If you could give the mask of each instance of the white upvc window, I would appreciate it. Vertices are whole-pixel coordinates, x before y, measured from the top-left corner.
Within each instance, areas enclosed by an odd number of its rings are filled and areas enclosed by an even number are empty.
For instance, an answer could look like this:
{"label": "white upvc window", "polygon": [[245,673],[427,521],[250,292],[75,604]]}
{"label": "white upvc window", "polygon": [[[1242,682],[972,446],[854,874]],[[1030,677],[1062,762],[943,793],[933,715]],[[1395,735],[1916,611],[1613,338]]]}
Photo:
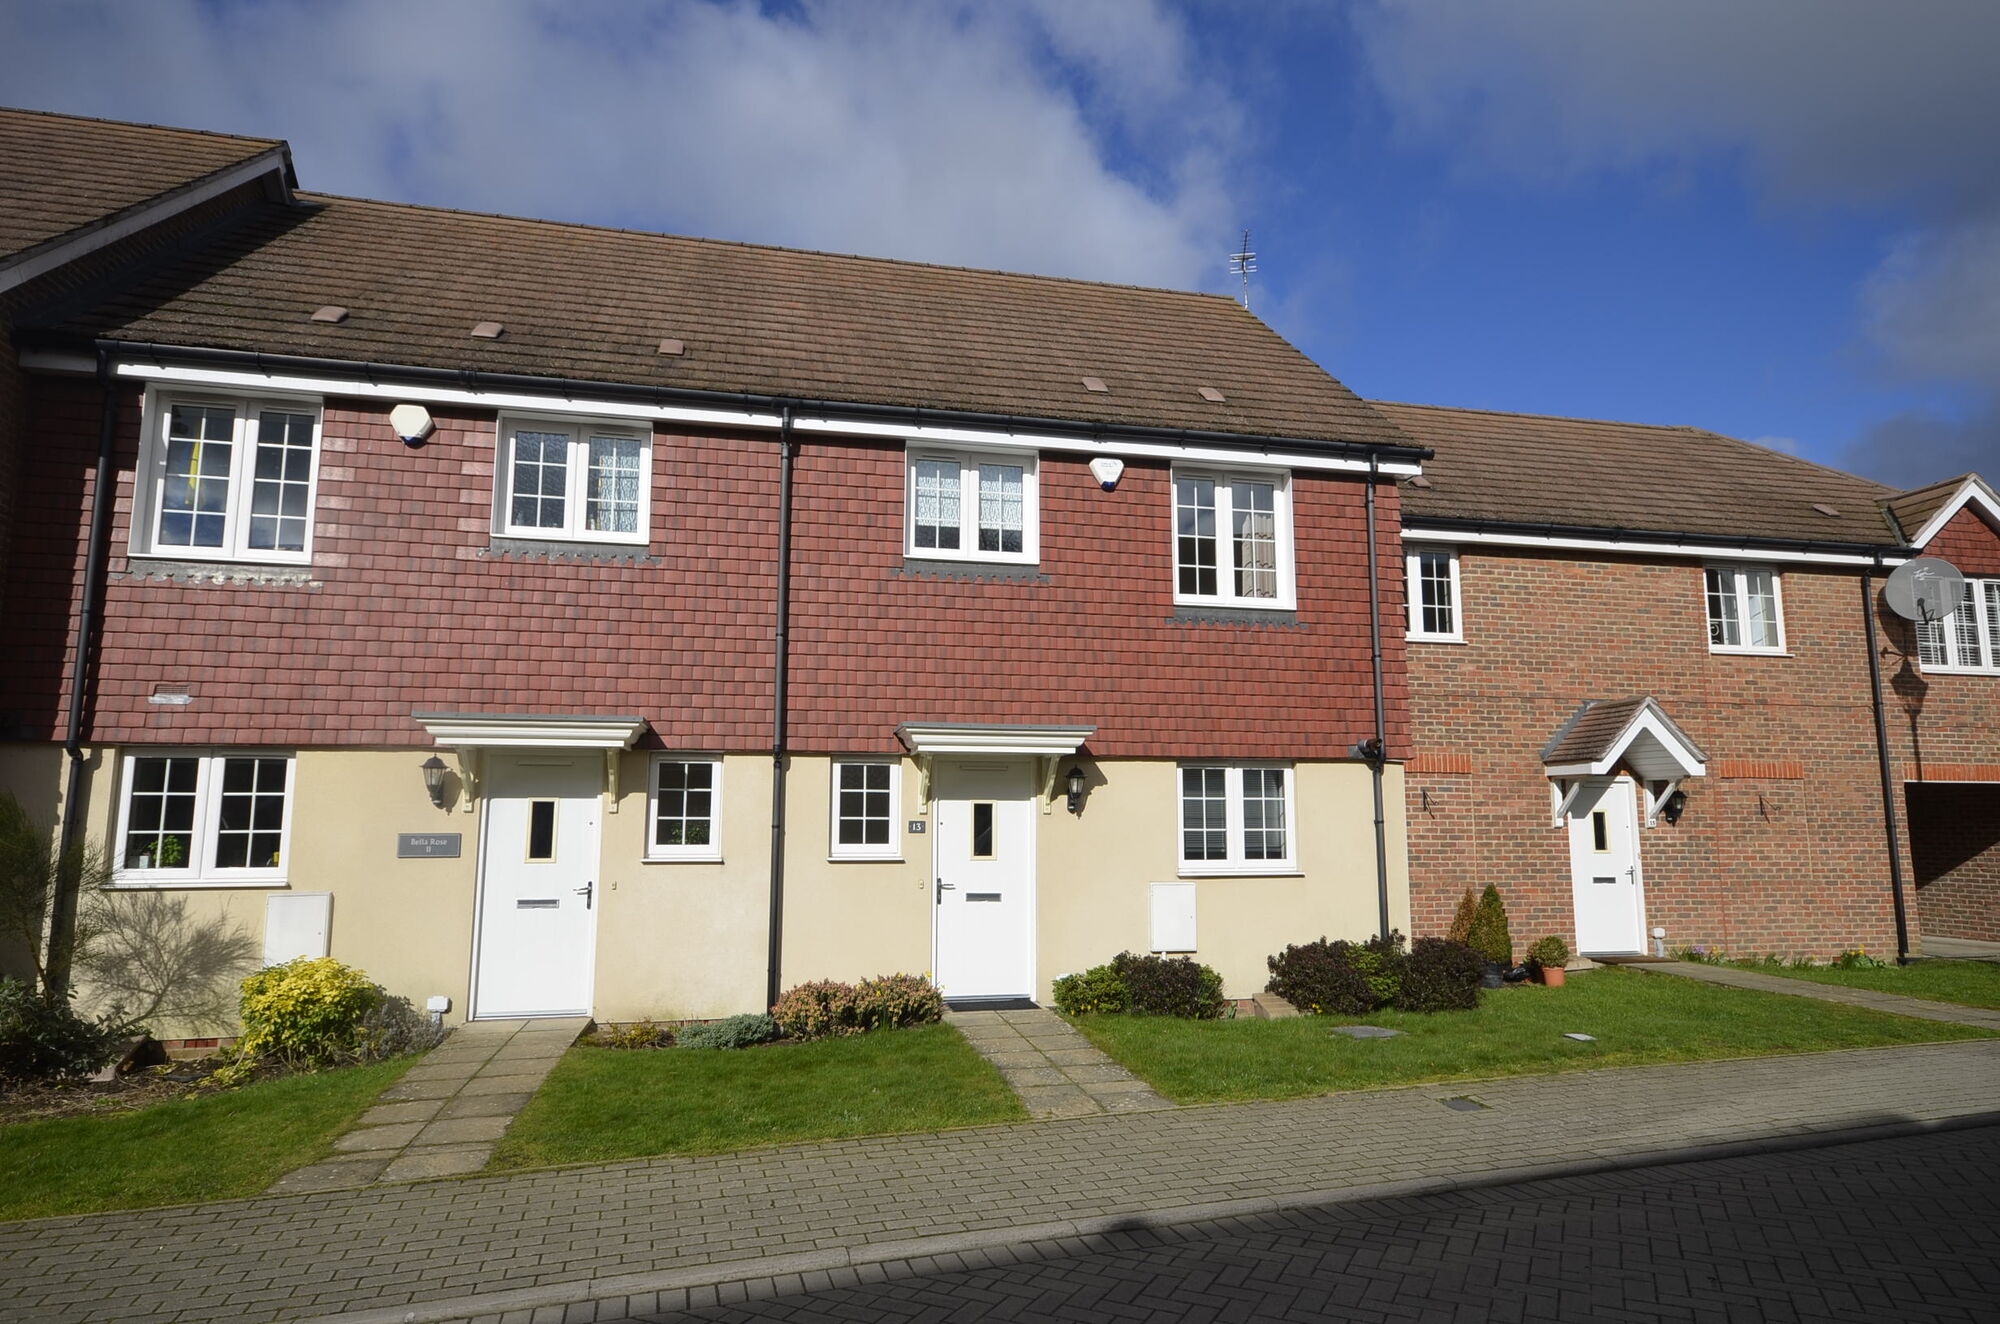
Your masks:
{"label": "white upvc window", "polygon": [[178,751],[127,754],[123,761],[117,832],[116,885],[148,887],[203,886],[268,886],[285,884],[294,761],[291,754],[260,751],[217,753]]}
{"label": "white upvc window", "polygon": [[1294,606],[1292,531],[1288,473],[1240,473],[1176,469],[1173,476],[1175,599],[1179,603],[1279,609]]}
{"label": "white upvc window", "polygon": [[1763,566],[1707,566],[1704,580],[1711,653],[1784,653],[1785,647],[1779,579],[1775,571]]}
{"label": "white upvc window", "polygon": [[912,447],[907,456],[906,555],[914,558],[1035,563],[1039,555],[1037,460],[1033,454],[948,451]]}
{"label": "white upvc window", "polygon": [[650,861],[720,861],[723,781],[723,760],[715,755],[664,754],[654,757],[651,771],[646,859]]}
{"label": "white upvc window", "polygon": [[885,760],[834,760],[831,766],[832,783],[829,857],[836,859],[901,859],[901,850],[897,816],[900,811],[901,762]]}
{"label": "white upvc window", "polygon": [[1180,873],[1186,875],[1295,873],[1296,857],[1293,768],[1286,764],[1191,763],[1179,765],[1180,830]]}
{"label": "white upvc window", "polygon": [[1406,550],[1408,638],[1416,641],[1463,642],[1458,553],[1454,549],[1442,547],[1413,547]]}
{"label": "white upvc window", "polygon": [[144,413],[144,438],[137,476],[131,547],[133,555],[272,563],[304,563],[310,560],[322,410],[316,400],[252,400],[148,393]]}
{"label": "white upvc window", "polygon": [[2000,579],[1967,579],[1957,609],[1941,621],[1917,623],[1919,661],[1926,671],[2000,673]]}
{"label": "white upvc window", "polygon": [[650,528],[651,431],[645,424],[576,422],[537,418],[502,418],[495,482],[495,532],[501,536],[635,544],[648,543]]}

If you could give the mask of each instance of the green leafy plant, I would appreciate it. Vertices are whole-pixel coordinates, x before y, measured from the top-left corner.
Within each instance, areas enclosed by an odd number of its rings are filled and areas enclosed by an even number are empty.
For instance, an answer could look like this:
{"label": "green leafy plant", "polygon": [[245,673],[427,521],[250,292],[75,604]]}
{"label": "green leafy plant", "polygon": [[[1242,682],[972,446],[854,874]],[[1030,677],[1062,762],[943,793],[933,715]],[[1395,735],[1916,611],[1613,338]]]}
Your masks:
{"label": "green leafy plant", "polygon": [[1349,957],[1367,983],[1374,1008],[1386,1006],[1396,1002],[1400,990],[1406,957],[1403,934],[1393,929],[1389,934],[1376,936],[1350,949]]}
{"label": "green leafy plant", "polygon": [[1129,1004],[1129,993],[1117,968],[1110,962],[1081,972],[1061,975],[1053,983],[1053,999],[1057,1010],[1065,1016],[1125,1012]]}
{"label": "green leafy plant", "polygon": [[1354,945],[1344,940],[1329,941],[1324,937],[1314,942],[1289,946],[1266,960],[1271,975],[1268,988],[1300,1010],[1314,1014],[1363,1015],[1375,1007],[1374,989],[1353,958]]}
{"label": "green leafy plant", "polygon": [[1463,893],[1446,935],[1450,941],[1461,944],[1468,944],[1478,906],[1478,897],[1472,888],[1468,887]]}
{"label": "green leafy plant", "polygon": [[1478,1008],[1480,984],[1484,974],[1485,958],[1468,946],[1451,940],[1428,937],[1417,939],[1402,962],[1400,988],[1394,1005],[1397,1010],[1424,1013]]}
{"label": "green leafy plant", "polygon": [[1693,945],[1675,949],[1673,954],[1677,960],[1701,964],[1725,964],[1727,958],[1721,948],[1711,948],[1704,945]]}
{"label": "green leafy plant", "polygon": [[1564,939],[1556,935],[1550,935],[1536,941],[1528,948],[1527,957],[1531,963],[1544,968],[1563,968],[1570,959],[1571,951]]}
{"label": "green leafy plant", "polygon": [[861,1033],[861,1028],[857,991],[853,986],[835,981],[824,980],[805,983],[785,992],[769,1012],[786,1035],[794,1039],[811,1040]]}
{"label": "green leafy plant", "polygon": [[45,997],[26,983],[0,977],[0,1081],[16,1082],[54,1080],[86,1076],[105,1067],[121,1046],[139,1031],[116,1012],[90,1020],[78,1014],[64,998]]}
{"label": "green leafy plant", "polygon": [[1125,952],[1111,962],[1128,993],[1128,1012],[1193,1019],[1216,1019],[1223,1015],[1225,1004],[1220,973],[1187,957],[1171,958]]}
{"label": "green leafy plant", "polygon": [[1497,887],[1489,884],[1480,895],[1465,944],[1481,953],[1487,961],[1503,965],[1511,963],[1513,946],[1505,906]]}
{"label": "green leafy plant", "polygon": [[258,971],[243,980],[240,1018],[244,1032],[240,1047],[246,1056],[271,1058],[292,1067],[311,1068],[358,1060],[370,1054],[372,1047],[367,1021],[382,1005],[386,994],[360,971],[331,958],[302,958]]}
{"label": "green leafy plant", "polygon": [[676,1032],[674,1039],[679,1047],[687,1049],[739,1049],[770,1042],[780,1036],[779,1024],[772,1016],[759,1013],[748,1013],[729,1017],[709,1023],[686,1025]]}
{"label": "green leafy plant", "polygon": [[1831,963],[1837,969],[1877,969],[1886,968],[1889,963],[1869,955],[1863,946],[1842,951]]}
{"label": "green leafy plant", "polygon": [[925,976],[898,973],[864,980],[856,989],[856,1013],[863,1030],[904,1028],[916,1025],[934,1023],[942,1019],[945,1004],[941,993]]}
{"label": "green leafy plant", "polygon": [[649,1019],[621,1026],[599,1028],[586,1041],[590,1046],[618,1050],[635,1050],[667,1047],[677,1041],[673,1034]]}

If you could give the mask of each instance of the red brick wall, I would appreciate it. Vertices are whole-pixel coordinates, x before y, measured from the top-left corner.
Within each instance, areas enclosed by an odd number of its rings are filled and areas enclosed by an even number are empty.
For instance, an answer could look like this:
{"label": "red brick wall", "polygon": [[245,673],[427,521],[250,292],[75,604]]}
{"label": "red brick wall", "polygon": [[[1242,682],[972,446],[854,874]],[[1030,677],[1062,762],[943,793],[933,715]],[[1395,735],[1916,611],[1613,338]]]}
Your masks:
{"label": "red brick wall", "polygon": [[1936,784],[1907,786],[1906,790],[1916,893],[1924,934],[2000,942],[2000,784]]}
{"label": "red brick wall", "polygon": [[[1297,471],[1292,484],[1298,575],[1296,624],[1247,625],[1173,622],[1171,475],[1165,464],[1129,462],[1116,492],[1101,491],[1081,458],[1045,453],[1040,462],[1041,562],[1037,581],[995,582],[906,573],[903,554],[903,452],[899,446],[816,444],[803,447],[797,469],[794,628],[795,741],[800,749],[891,752],[902,720],[1096,725],[1088,750],[1102,757],[1339,757],[1372,730],[1363,481]],[[1408,727],[1400,626],[1402,583],[1395,489],[1385,482],[1378,492],[1391,747],[1400,750]]]}
{"label": "red brick wall", "polygon": [[1708,653],[1702,564],[1481,551],[1462,557],[1466,645],[1412,643],[1409,658],[1417,751],[1469,758],[1470,774],[1407,772],[1414,927],[1419,934],[1443,932],[1463,889],[1497,882],[1508,903],[1517,942],[1555,932],[1574,942],[1568,831],[1550,827],[1550,788],[1538,752],[1583,701],[1651,694],[1718,766],[1710,776],[1687,782],[1688,806],[1679,825],[1639,829],[1648,927],[1665,926],[1670,946],[1715,945],[1735,952],[1830,955],[1849,944],[1894,951],[1894,931],[1858,576],[1788,567],[1781,574],[1789,657],[1716,656]]}

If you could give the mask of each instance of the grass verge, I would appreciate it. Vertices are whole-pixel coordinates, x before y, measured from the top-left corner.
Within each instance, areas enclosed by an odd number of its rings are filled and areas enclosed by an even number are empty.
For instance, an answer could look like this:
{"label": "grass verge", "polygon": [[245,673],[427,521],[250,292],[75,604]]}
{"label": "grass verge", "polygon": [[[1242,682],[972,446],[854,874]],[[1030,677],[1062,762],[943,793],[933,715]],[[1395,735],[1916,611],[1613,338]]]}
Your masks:
{"label": "grass verge", "polygon": [[1770,975],[1983,1008],[2000,1009],[2000,963],[1926,959],[1909,966],[1891,965],[1874,969],[1846,969],[1831,967],[1796,968],[1749,961],[1730,963],[1744,969]]}
{"label": "grass verge", "polygon": [[[1428,1014],[1384,1012],[1350,1021],[1330,1017],[1194,1022],[1161,1017],[1099,1015],[1076,1018],[1077,1026],[1099,1047],[1170,1098],[1183,1103],[1298,1097],[1341,1090],[1584,1069],[1993,1037],[1974,1027],[1935,1023],[1804,999],[1605,968],[1573,978],[1560,989],[1531,985],[1486,992],[1477,1011]],[[1401,1030],[1397,1038],[1356,1041],[1331,1032],[1331,1025],[1361,1022]],[[1591,1033],[1593,1042],[1566,1039],[1567,1032]]]}
{"label": "grass verge", "polygon": [[341,1132],[417,1059],[408,1059],[254,1083],[225,1093],[164,1103],[131,1113],[31,1121],[0,1127],[0,1220],[47,1217],[225,1199],[259,1194],[282,1174],[323,1158]]}
{"label": "grass verge", "polygon": [[505,1169],[672,1154],[718,1153],[781,1143],[930,1130],[1025,1119],[1025,1110],[997,1072],[950,1026],[932,1025],[808,1043],[784,1043],[741,1050],[682,1049],[622,1051],[579,1046],[568,1053],[497,1147],[490,1167]]}

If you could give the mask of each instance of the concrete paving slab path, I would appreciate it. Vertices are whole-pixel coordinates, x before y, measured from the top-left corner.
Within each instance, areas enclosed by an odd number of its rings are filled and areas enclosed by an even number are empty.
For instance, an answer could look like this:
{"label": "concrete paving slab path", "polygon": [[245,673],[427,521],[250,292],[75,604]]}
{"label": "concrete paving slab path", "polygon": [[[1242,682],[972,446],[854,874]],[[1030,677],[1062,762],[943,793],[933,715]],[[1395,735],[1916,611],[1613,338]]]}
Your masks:
{"label": "concrete paving slab path", "polygon": [[1726,986],[1809,998],[1920,1019],[1970,1025],[2000,1032],[2000,1011],[1762,973],[1737,967],[1691,962],[1632,963],[1628,968]]}
{"label": "concrete paving slab path", "polygon": [[[920,1135],[858,1139],[697,1158],[660,1159],[0,1225],[0,1321],[48,1324],[335,1319],[347,1324],[420,1324],[474,1318],[574,1321],[652,1312],[689,1289],[1031,1242],[1563,1174],[1611,1170],[1699,1152],[1761,1152],[1782,1144],[1993,1123],[2000,1092],[2000,1039],[1608,1070],[1351,1093],[1281,1102],[1176,1108]],[[1463,1095],[1484,1106],[1456,1113],[1441,1101]]]}
{"label": "concrete paving slab path", "polygon": [[1923,954],[1928,957],[1958,960],[1973,960],[2000,963],[2000,941],[1926,936],[1922,940]]}
{"label": "concrete paving slab path", "polygon": [[946,1011],[944,1020],[959,1030],[979,1053],[995,1065],[1035,1118],[1040,1120],[1170,1108],[1175,1106],[1102,1052],[1052,1010]]}
{"label": "concrete paving slab path", "polygon": [[335,1140],[333,1156],[280,1177],[267,1194],[292,1195],[475,1173],[485,1166],[493,1147],[567,1049],[589,1024],[588,1018],[473,1021],[458,1028],[414,1066],[358,1119],[354,1128]]}

